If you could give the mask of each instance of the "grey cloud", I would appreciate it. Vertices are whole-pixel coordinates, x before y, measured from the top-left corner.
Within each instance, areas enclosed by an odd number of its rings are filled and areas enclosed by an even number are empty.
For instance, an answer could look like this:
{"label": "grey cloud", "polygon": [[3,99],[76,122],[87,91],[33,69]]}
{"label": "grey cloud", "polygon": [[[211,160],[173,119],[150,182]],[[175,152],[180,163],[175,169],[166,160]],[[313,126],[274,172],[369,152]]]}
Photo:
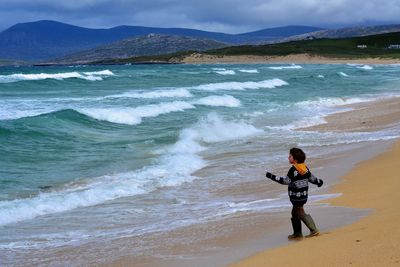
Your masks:
{"label": "grey cloud", "polygon": [[19,22],[46,19],[51,19],[82,26],[97,28],[102,27],[111,27],[123,24],[128,25],[138,25],[160,27],[188,27],[208,30],[232,32],[240,32],[276,26],[297,24],[317,26],[355,24],[367,21],[399,21],[398,16],[400,12],[400,1],[390,0],[386,1],[376,0],[355,0],[351,1],[339,0],[326,1],[318,0],[239,0],[219,0],[209,1],[189,0],[183,1],[173,0],[133,1],[123,0],[76,0],[64,1],[42,0],[33,1],[23,0],[0,0],[0,28],[5,28]]}

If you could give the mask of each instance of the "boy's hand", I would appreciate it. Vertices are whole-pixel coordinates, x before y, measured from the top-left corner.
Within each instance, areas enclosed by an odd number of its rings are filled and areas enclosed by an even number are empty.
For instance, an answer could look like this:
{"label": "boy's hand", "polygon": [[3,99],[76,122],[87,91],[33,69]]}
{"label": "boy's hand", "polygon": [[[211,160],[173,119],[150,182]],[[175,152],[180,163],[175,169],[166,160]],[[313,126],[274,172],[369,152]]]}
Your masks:
{"label": "boy's hand", "polygon": [[319,179],[319,181],[317,185],[319,187],[321,187],[323,184],[323,180]]}
{"label": "boy's hand", "polygon": [[273,175],[271,174],[273,173],[267,172],[266,175],[267,178],[271,179]]}

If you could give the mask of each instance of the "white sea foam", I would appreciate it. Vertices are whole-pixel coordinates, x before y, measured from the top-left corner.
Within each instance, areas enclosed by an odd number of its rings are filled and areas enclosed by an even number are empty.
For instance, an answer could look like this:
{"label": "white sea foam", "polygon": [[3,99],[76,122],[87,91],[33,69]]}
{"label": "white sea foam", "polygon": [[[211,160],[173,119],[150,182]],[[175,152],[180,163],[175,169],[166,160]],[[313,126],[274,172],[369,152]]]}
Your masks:
{"label": "white sea foam", "polygon": [[101,70],[103,71],[87,72],[83,72],[83,74],[88,75],[93,75],[108,76],[113,76],[115,75],[112,71],[108,70]]}
{"label": "white sea foam", "polygon": [[367,96],[365,97],[361,97],[343,98],[339,97],[323,98],[318,98],[310,100],[302,101],[294,104],[294,106],[312,113],[317,115],[307,116],[301,119],[291,123],[285,125],[277,126],[267,126],[266,129],[285,130],[292,130],[319,125],[327,123],[324,117],[331,114],[347,111],[352,109],[349,107],[342,107],[347,105],[368,102],[374,101],[374,100],[387,98],[388,96]]}
{"label": "white sea foam", "polygon": [[207,118],[201,121],[196,128],[195,128],[199,135],[200,140],[204,142],[211,143],[215,142],[228,141],[238,139],[250,136],[261,133],[263,131],[258,129],[251,125],[244,122],[237,122],[225,121],[216,113],[212,113],[207,116]]}
{"label": "white sea foam", "polygon": [[364,66],[359,66],[356,68],[367,70],[371,70],[374,68],[372,66],[366,65],[362,65]]}
{"label": "white sea foam", "polygon": [[20,73],[16,74],[4,75],[0,75],[0,83],[8,83],[26,80],[36,80],[53,79],[60,80],[74,78],[82,79],[86,80],[95,81],[102,80],[102,76],[108,76],[115,75],[111,71],[107,70],[95,72],[81,72],[83,73],[78,72],[52,73],[25,74]]}
{"label": "white sea foam", "polygon": [[325,146],[330,145],[351,144],[364,142],[379,141],[396,139],[400,137],[399,131],[398,127],[391,129],[387,129],[375,132],[356,132],[352,133],[346,132],[342,133],[334,132],[321,132],[317,134],[315,133],[313,134],[314,138],[311,140],[302,139],[299,143],[300,146]]}
{"label": "white sea foam", "polygon": [[[228,202],[220,208],[220,211],[214,216],[218,217],[227,216],[240,212],[256,212],[268,210],[271,211],[276,211],[284,209],[293,206],[287,198],[286,194],[283,194],[283,196],[278,198],[272,199],[262,199],[253,201],[243,202]],[[309,196],[309,201],[315,202],[328,199],[337,197],[342,194],[323,194],[319,195]]]}
{"label": "white sea foam", "polygon": [[338,72],[338,75],[345,77],[349,77],[349,75],[343,72]]}
{"label": "white sea foam", "polygon": [[347,63],[348,66],[355,67],[360,69],[371,70],[373,69],[373,67],[369,65],[357,64],[351,63]]}
{"label": "white sea foam", "polygon": [[[118,198],[147,193],[164,186],[171,186],[178,185],[184,182],[193,180],[191,173],[205,166],[204,162],[200,157],[193,153],[202,150],[199,146],[191,147],[185,146],[185,151],[176,149],[169,154],[161,158],[158,165],[147,167],[137,171],[104,176],[96,178],[86,185],[75,186],[55,192],[47,193],[43,193],[33,198],[0,202],[0,225],[3,225],[23,220],[30,219],[42,215],[66,211],[77,208],[95,205]],[[180,147],[180,142],[188,143],[183,135],[176,145]]]}
{"label": "white sea foam", "polygon": [[302,66],[293,64],[292,65],[286,66],[276,66],[268,67],[271,69],[276,70],[291,69],[302,69]]}
{"label": "white sea foam", "polygon": [[214,71],[218,74],[223,75],[234,75],[237,73],[233,70],[221,70],[219,71]]}
{"label": "white sea foam", "polygon": [[239,100],[232,96],[228,95],[224,95],[222,96],[210,96],[198,99],[198,100],[192,102],[192,104],[198,105],[215,106],[235,107],[239,107],[241,105],[240,100]]}
{"label": "white sea foam", "polygon": [[280,79],[274,78],[276,79],[265,80],[257,82],[247,81],[249,82],[231,82],[213,83],[205,84],[194,87],[192,88],[194,89],[211,91],[224,90],[239,90],[254,89],[269,88],[269,89],[285,85],[288,85],[288,83]]}
{"label": "white sea foam", "polygon": [[325,76],[323,75],[319,75],[316,77],[321,78],[325,78]]}
{"label": "white sea foam", "polygon": [[120,94],[106,96],[103,98],[141,98],[145,99],[162,98],[169,98],[178,97],[185,98],[192,97],[192,95],[188,90],[181,88],[182,89],[161,90],[145,92],[138,92],[133,91]]}
{"label": "white sea foam", "polygon": [[[140,93],[133,92],[124,94],[103,97],[85,98],[52,98],[41,100],[35,100],[29,99],[22,101],[0,101],[0,120],[21,119],[19,118],[31,117],[67,109],[73,109],[79,112],[96,119],[117,123],[133,125],[142,123],[142,118],[149,117],[155,117],[162,114],[196,108],[195,105],[230,107],[239,107],[241,104],[239,100],[229,95],[224,95],[220,96],[216,95],[209,96],[188,102],[178,101],[136,107],[136,108],[125,107],[107,108],[102,107],[96,108],[86,108],[82,107],[81,101],[87,101],[102,100],[108,98],[122,98],[126,97],[143,98],[191,97],[190,92],[185,89],[176,89],[178,90],[155,91]],[[67,103],[72,101],[77,103]]]}
{"label": "white sea foam", "polygon": [[256,69],[240,69],[239,72],[248,73],[258,73],[260,72]]}
{"label": "white sea foam", "polygon": [[226,121],[219,117],[216,113],[212,113],[192,127],[182,130],[176,143],[167,149],[165,154],[160,157],[155,165],[145,167],[135,171],[106,175],[88,180],[86,184],[70,185],[57,191],[42,193],[34,197],[0,202],[0,225],[4,225],[41,216],[99,204],[118,198],[148,193],[165,186],[177,186],[195,179],[192,173],[206,166],[206,162],[197,154],[207,148],[199,143],[226,141],[245,137],[261,132],[254,127],[243,122],[236,122]]}
{"label": "white sea foam", "polygon": [[321,116],[313,116],[309,117],[306,117],[302,119],[286,125],[280,126],[269,126],[265,127],[268,129],[279,130],[296,130],[296,129],[309,127],[323,124],[327,123],[325,119]]}
{"label": "white sea foam", "polygon": [[318,98],[310,100],[302,101],[295,104],[297,106],[308,109],[313,110],[320,108],[333,107],[360,103],[373,101],[380,98],[382,98],[378,96],[374,96],[376,97],[348,97],[350,98],[342,97],[320,98]]}
{"label": "white sea foam", "polygon": [[89,108],[77,109],[78,112],[99,120],[107,121],[115,123],[126,124],[131,125],[140,124],[143,118],[152,117],[156,117],[162,114],[173,112],[183,111],[187,109],[192,109],[196,107],[186,102],[180,101],[175,101],[173,102],[169,102],[151,105],[141,106],[134,108],[122,107],[124,108]]}
{"label": "white sea foam", "polygon": [[365,102],[372,101],[373,99],[357,97],[348,98],[342,97],[331,97],[327,98],[319,97],[318,98],[310,100],[302,101],[295,104],[297,106],[303,108],[309,109],[313,109],[321,107],[333,107],[347,105]]}

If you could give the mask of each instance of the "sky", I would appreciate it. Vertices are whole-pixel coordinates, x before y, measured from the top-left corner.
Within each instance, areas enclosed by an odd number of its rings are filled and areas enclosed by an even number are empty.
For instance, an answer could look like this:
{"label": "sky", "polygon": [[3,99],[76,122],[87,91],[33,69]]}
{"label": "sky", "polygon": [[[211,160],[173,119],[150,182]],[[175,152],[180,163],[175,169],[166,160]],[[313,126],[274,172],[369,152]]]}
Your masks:
{"label": "sky", "polygon": [[400,0],[394,0],[293,0],[66,0],[62,1],[54,0],[0,0],[0,31],[5,29],[17,23],[41,20],[54,20],[79,26],[91,28],[108,28],[120,25],[129,25],[159,27],[179,27],[229,33],[239,33],[280,26],[291,25],[302,25],[335,28],[347,26],[400,23]]}

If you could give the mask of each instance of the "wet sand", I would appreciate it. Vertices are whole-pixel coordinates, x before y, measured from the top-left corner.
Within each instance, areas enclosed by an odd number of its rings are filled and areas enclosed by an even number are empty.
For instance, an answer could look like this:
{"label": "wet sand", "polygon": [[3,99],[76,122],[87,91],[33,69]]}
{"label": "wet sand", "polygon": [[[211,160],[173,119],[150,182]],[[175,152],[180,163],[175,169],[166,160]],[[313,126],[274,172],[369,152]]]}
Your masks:
{"label": "wet sand", "polygon": [[348,63],[361,64],[400,64],[400,59],[382,58],[362,58],[358,59],[350,58],[339,58],[327,57],[305,54],[299,54],[284,56],[259,56],[251,55],[229,56],[217,56],[195,53],[182,59],[175,59],[174,61],[181,63],[194,64],[281,64],[279,63],[286,64],[294,63],[303,64],[344,64]]}
{"label": "wet sand", "polygon": [[329,115],[325,119],[327,123],[305,128],[298,130],[323,131],[334,131],[341,132],[345,131],[360,132],[375,131],[397,125],[400,123],[400,97],[395,97],[391,98],[385,98],[369,103],[364,103],[354,104],[338,107],[341,108],[351,108],[351,111],[342,112]]}
{"label": "wet sand", "polygon": [[[331,189],[332,193],[342,193],[340,197],[328,201],[330,205],[340,207],[348,207],[371,210],[369,215],[352,224],[334,229],[327,232],[323,230],[321,236],[296,242],[289,245],[261,252],[231,265],[235,267],[250,266],[321,266],[321,264],[329,266],[400,266],[400,230],[398,226],[400,222],[400,212],[397,206],[397,199],[400,180],[396,168],[400,153],[400,141],[396,141],[389,150],[373,158],[360,163],[343,177],[343,182],[338,183]],[[400,106],[399,98],[394,98],[371,103],[352,105],[355,110],[327,116],[327,124],[308,128],[308,130],[329,131],[371,131],[398,124],[400,120],[399,111]],[[371,145],[367,142],[366,147]]]}

